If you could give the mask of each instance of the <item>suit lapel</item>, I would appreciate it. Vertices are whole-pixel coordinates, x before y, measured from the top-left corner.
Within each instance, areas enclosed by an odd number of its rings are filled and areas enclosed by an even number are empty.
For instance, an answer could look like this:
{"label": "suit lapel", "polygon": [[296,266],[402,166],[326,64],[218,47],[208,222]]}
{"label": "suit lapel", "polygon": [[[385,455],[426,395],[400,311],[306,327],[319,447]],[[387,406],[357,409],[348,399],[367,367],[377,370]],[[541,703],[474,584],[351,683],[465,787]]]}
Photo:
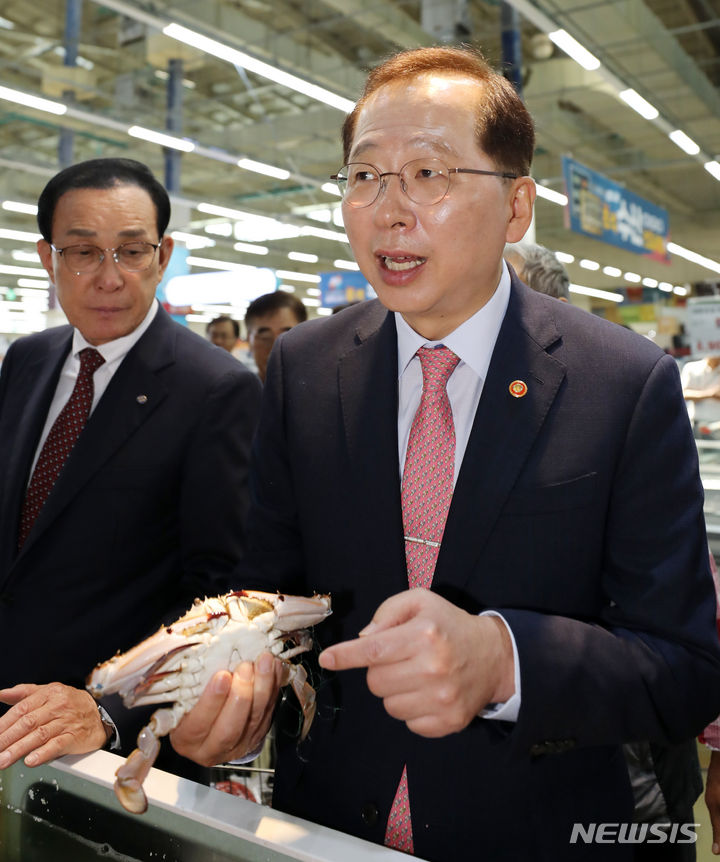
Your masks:
{"label": "suit lapel", "polygon": [[[469,577],[507,497],[519,474],[565,376],[565,366],[546,351],[560,337],[547,303],[513,278],[513,287],[507,312],[498,337],[453,497],[432,586],[442,592],[445,587],[461,587]],[[513,381],[522,381],[527,387],[526,395],[514,398],[508,388]]]}
{"label": "suit lapel", "polygon": [[122,361],[83,430],[21,551],[21,555],[29,549],[82,489],[134,432],[150,417],[167,395],[167,389],[157,375],[159,369],[174,361],[175,336],[174,325],[163,309],[159,309],[150,327]]}
{"label": "suit lapel", "polygon": [[7,572],[16,549],[21,508],[29,478],[29,473],[37,446],[58,381],[61,369],[72,343],[72,329],[68,326],[58,331],[57,336],[46,350],[40,351],[28,361],[17,381],[13,381],[13,392],[22,392],[27,399],[18,417],[18,423],[12,440],[10,457],[5,462],[11,466],[9,474],[3,483],[4,493],[0,508],[0,522],[2,526],[2,559],[0,571]]}
{"label": "suit lapel", "polygon": [[343,421],[352,477],[352,487],[357,490],[353,497],[365,507],[357,514],[364,529],[377,547],[381,548],[389,572],[397,573],[397,584],[383,584],[393,592],[407,588],[402,524],[397,435],[397,338],[393,315],[376,301],[371,314],[356,331],[353,345],[340,359],[338,372]]}

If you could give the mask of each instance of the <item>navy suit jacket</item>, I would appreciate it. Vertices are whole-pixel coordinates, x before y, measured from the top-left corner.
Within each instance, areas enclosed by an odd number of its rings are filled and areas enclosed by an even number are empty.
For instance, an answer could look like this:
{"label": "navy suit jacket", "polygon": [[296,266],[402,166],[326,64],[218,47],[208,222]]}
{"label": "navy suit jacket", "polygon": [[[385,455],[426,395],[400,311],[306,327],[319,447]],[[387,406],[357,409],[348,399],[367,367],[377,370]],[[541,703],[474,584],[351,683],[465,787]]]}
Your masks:
{"label": "navy suit jacket", "polygon": [[[646,340],[614,324],[531,291],[513,276],[511,293],[452,500],[432,589],[472,613],[494,608],[506,616],[519,651],[522,703],[517,724],[477,718],[464,731],[439,739],[423,739],[386,714],[381,701],[368,692],[363,670],[315,674],[319,708],[307,741],[297,744],[298,715],[289,697],[282,709],[274,799],[278,808],[380,843],[403,765],[407,764],[416,855],[424,859],[556,860],[624,857],[628,846],[569,844],[573,824],[631,821],[632,803],[620,742],[635,739],[680,740],[696,734],[720,709],[720,664],[696,453],[674,361]],[[331,592],[334,614],[314,631],[319,648],[356,636],[384,599],[406,588],[397,438],[397,349],[394,317],[374,300],[291,330],[278,341],[271,360],[254,454],[248,536],[257,585],[300,593]],[[516,379],[527,383],[527,395],[513,398],[508,387]]]}
{"label": "navy suit jacket", "polygon": [[[248,504],[247,476],[251,439],[258,415],[261,392],[260,382],[229,354],[172,321],[160,308],[149,328],[125,357],[85,426],[20,553],[17,548],[19,516],[31,465],[64,360],[72,345],[72,327],[62,326],[20,339],[10,346],[0,374],[0,655],[0,688],[22,682],[44,683],[58,681],[81,688],[94,665],[129,647],[188,609],[194,597],[222,593],[230,587],[230,574],[245,549],[244,522]],[[138,709],[120,717],[116,707],[110,712],[121,725],[124,748],[132,748],[141,718]]]}

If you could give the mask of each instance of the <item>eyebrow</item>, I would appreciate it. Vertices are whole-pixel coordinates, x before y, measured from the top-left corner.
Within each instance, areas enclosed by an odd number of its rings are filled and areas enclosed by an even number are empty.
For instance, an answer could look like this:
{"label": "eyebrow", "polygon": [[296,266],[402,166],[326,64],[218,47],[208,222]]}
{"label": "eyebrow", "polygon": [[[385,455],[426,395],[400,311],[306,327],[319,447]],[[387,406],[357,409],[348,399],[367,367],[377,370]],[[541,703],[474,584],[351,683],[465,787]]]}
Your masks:
{"label": "eyebrow", "polygon": [[[93,237],[97,236],[97,231],[84,228],[71,228],[64,232],[69,236],[88,237]],[[143,228],[129,228],[117,232],[117,235],[121,237],[132,237],[147,236],[147,231]]]}
{"label": "eyebrow", "polygon": [[[438,151],[447,156],[458,156],[457,151],[448,143],[436,137],[431,137],[419,133],[407,139],[407,145],[411,147],[417,147],[437,152]],[[377,149],[380,145],[371,138],[351,150],[351,156],[354,158],[367,152],[368,150]]]}

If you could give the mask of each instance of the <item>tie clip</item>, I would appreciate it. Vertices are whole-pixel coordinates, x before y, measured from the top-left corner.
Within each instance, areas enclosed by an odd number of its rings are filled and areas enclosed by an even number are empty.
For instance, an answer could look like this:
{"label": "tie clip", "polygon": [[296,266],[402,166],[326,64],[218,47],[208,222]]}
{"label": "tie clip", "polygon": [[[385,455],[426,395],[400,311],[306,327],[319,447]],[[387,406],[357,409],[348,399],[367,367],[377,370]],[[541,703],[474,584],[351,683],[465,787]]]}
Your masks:
{"label": "tie clip", "polygon": [[438,542],[409,536],[404,536],[404,540],[410,542],[421,544],[433,548],[440,548],[442,543]]}

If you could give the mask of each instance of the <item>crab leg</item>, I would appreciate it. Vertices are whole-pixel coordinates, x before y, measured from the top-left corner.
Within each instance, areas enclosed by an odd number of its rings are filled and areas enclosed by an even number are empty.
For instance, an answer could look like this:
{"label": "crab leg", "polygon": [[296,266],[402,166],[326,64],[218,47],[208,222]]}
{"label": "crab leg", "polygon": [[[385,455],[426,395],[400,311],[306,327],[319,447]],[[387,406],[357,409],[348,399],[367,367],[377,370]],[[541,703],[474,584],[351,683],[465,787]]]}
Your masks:
{"label": "crab leg", "polygon": [[172,707],[154,712],[148,725],[140,731],[137,741],[138,746],[121,766],[116,770],[115,793],[122,806],[131,813],[142,814],[147,810],[147,800],[142,785],[156,759],[160,749],[160,737],[166,734],[177,725],[177,719]]}

